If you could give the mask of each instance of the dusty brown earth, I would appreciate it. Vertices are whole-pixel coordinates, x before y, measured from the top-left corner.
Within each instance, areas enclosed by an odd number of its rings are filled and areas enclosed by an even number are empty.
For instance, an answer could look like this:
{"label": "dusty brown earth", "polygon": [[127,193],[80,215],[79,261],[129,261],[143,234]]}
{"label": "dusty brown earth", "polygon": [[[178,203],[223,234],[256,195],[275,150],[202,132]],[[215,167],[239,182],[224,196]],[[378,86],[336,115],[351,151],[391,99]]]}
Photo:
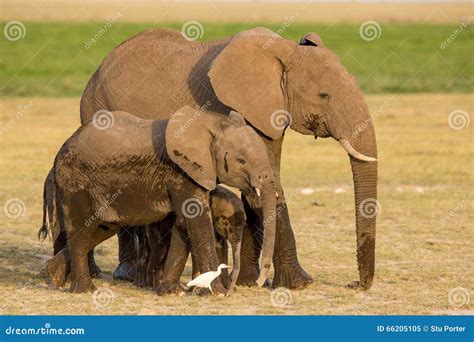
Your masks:
{"label": "dusty brown earth", "polygon": [[[289,131],[285,140],[282,177],[302,265],[314,278],[314,283],[304,290],[272,292],[266,289],[240,288],[229,298],[182,296],[159,297],[150,291],[136,288],[129,284],[111,280],[111,274],[117,262],[116,238],[110,239],[98,248],[98,262],[104,271],[104,279],[94,281],[100,291],[95,294],[71,295],[64,289],[49,288],[40,272],[51,253],[50,241],[39,243],[36,237],[42,214],[42,183],[60,146],[79,124],[78,99],[0,99],[0,280],[0,313],[11,314],[473,314],[471,297],[474,286],[472,266],[474,256],[473,243],[473,124],[467,124],[474,107],[471,95],[455,95],[420,94],[367,96],[376,127],[379,149],[379,198],[381,209],[378,219],[376,277],[373,288],[367,292],[355,292],[344,286],[357,277],[355,250],[354,214],[350,167],[345,154],[332,139],[315,139]],[[188,263],[182,281],[189,279],[191,270]]]}
{"label": "dusty brown earth", "polygon": [[121,14],[120,20],[124,22],[179,22],[193,20],[232,23],[261,22],[272,23],[281,23],[296,15],[298,22],[329,23],[358,23],[369,20],[374,20],[378,22],[401,22],[442,23],[460,23],[464,17],[472,16],[472,6],[469,1],[458,3],[430,3],[426,4],[406,3],[311,3],[299,2],[273,3],[249,2],[239,3],[227,1],[208,1],[202,2],[180,1],[156,1],[80,0],[57,1],[53,0],[1,0],[0,21],[18,20],[25,21],[70,21],[74,22],[95,21],[104,21],[117,14]]}

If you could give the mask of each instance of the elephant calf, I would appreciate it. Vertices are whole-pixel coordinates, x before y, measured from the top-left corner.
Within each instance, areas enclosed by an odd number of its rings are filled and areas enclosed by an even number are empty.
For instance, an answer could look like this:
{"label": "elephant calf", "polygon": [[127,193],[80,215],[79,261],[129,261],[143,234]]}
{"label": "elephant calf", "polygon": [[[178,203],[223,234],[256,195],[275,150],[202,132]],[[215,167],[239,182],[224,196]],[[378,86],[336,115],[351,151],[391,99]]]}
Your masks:
{"label": "elephant calf", "polygon": [[[63,145],[55,158],[54,167],[54,179],[56,191],[56,201],[67,236],[67,246],[47,262],[47,269],[50,275],[56,274],[58,270],[66,270],[70,264],[71,282],[70,291],[76,293],[95,290],[88,267],[87,254],[97,245],[115,234],[120,226],[138,226],[160,221],[173,212],[180,226],[184,226],[200,273],[216,270],[218,264],[208,191],[214,190],[218,181],[246,192],[261,193],[262,212],[265,223],[260,276],[257,283],[263,285],[272,261],[275,237],[276,203],[275,181],[264,143],[257,133],[245,121],[239,113],[232,112],[228,117],[184,106],[173,114],[169,120],[144,120],[124,112],[106,112],[111,120],[109,127],[101,126],[94,120],[78,129]],[[226,293],[221,281],[216,281],[213,286],[214,293]]]}
{"label": "elephant calf", "polygon": [[[178,225],[174,215],[170,216],[156,224],[149,225],[139,233],[139,253],[136,274],[134,284],[141,287],[152,286],[159,295],[175,291],[178,287],[180,277],[184,269],[191,247],[185,229]],[[232,248],[233,268],[229,285],[227,269],[222,271],[221,280],[230,293],[235,286],[240,271],[240,252],[243,229],[246,224],[246,217],[243,203],[233,192],[218,185],[215,190],[210,192],[210,205],[213,225],[215,233],[218,263],[228,264],[228,251],[227,240]],[[200,274],[198,267],[199,262],[192,253],[193,265],[193,278]]]}

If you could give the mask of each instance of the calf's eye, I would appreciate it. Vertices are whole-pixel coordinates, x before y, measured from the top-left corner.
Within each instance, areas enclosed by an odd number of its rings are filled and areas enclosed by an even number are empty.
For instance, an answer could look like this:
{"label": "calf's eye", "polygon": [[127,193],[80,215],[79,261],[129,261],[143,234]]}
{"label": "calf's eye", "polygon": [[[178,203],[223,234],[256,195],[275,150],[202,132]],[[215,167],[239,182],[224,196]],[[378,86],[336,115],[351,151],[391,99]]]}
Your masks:
{"label": "calf's eye", "polygon": [[244,165],[246,164],[246,161],[245,160],[241,158],[237,158],[237,162],[238,160],[239,164]]}

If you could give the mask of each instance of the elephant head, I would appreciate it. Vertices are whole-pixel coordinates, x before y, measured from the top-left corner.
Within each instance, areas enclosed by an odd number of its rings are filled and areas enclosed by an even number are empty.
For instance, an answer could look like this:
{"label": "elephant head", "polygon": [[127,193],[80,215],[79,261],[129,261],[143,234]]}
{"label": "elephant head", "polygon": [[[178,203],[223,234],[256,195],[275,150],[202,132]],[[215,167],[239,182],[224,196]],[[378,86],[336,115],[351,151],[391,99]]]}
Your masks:
{"label": "elephant head", "polygon": [[166,147],[169,157],[191,178],[201,186],[208,190],[214,190],[217,183],[222,183],[239,189],[243,192],[255,192],[261,199],[264,222],[264,232],[261,262],[261,272],[257,284],[262,286],[267,276],[272,262],[275,240],[276,218],[276,187],[273,172],[264,142],[254,129],[246,123],[243,117],[238,112],[233,112],[227,117],[184,106],[171,116],[166,129]]}
{"label": "elephant head", "polygon": [[374,272],[375,233],[376,221],[375,215],[366,214],[366,204],[373,205],[377,196],[377,152],[375,134],[367,105],[355,78],[349,74],[332,51],[325,47],[318,34],[310,33],[302,38],[300,44],[274,35],[250,36],[236,37],[215,57],[208,73],[212,85],[218,99],[227,106],[238,111],[258,130],[271,139],[280,139],[287,126],[301,133],[318,137],[331,137],[338,141],[349,155],[353,176],[355,197],[357,244],[357,254],[360,278],[353,286],[368,289],[372,284]]}

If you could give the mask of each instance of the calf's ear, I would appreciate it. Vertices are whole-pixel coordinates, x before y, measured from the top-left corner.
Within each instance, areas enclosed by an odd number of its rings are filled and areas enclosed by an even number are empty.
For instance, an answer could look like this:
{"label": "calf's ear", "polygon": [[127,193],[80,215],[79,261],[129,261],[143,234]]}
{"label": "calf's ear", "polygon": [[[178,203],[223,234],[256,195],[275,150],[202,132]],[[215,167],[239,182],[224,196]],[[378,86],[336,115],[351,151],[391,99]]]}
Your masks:
{"label": "calf's ear", "polygon": [[174,113],[169,120],[166,130],[166,146],[167,152],[171,160],[175,163],[190,177],[201,186],[208,190],[212,190],[216,188],[216,172],[211,151],[211,144],[214,138],[213,131],[218,123],[218,119],[209,114],[205,114],[201,109],[194,109],[188,106],[184,106]]}

